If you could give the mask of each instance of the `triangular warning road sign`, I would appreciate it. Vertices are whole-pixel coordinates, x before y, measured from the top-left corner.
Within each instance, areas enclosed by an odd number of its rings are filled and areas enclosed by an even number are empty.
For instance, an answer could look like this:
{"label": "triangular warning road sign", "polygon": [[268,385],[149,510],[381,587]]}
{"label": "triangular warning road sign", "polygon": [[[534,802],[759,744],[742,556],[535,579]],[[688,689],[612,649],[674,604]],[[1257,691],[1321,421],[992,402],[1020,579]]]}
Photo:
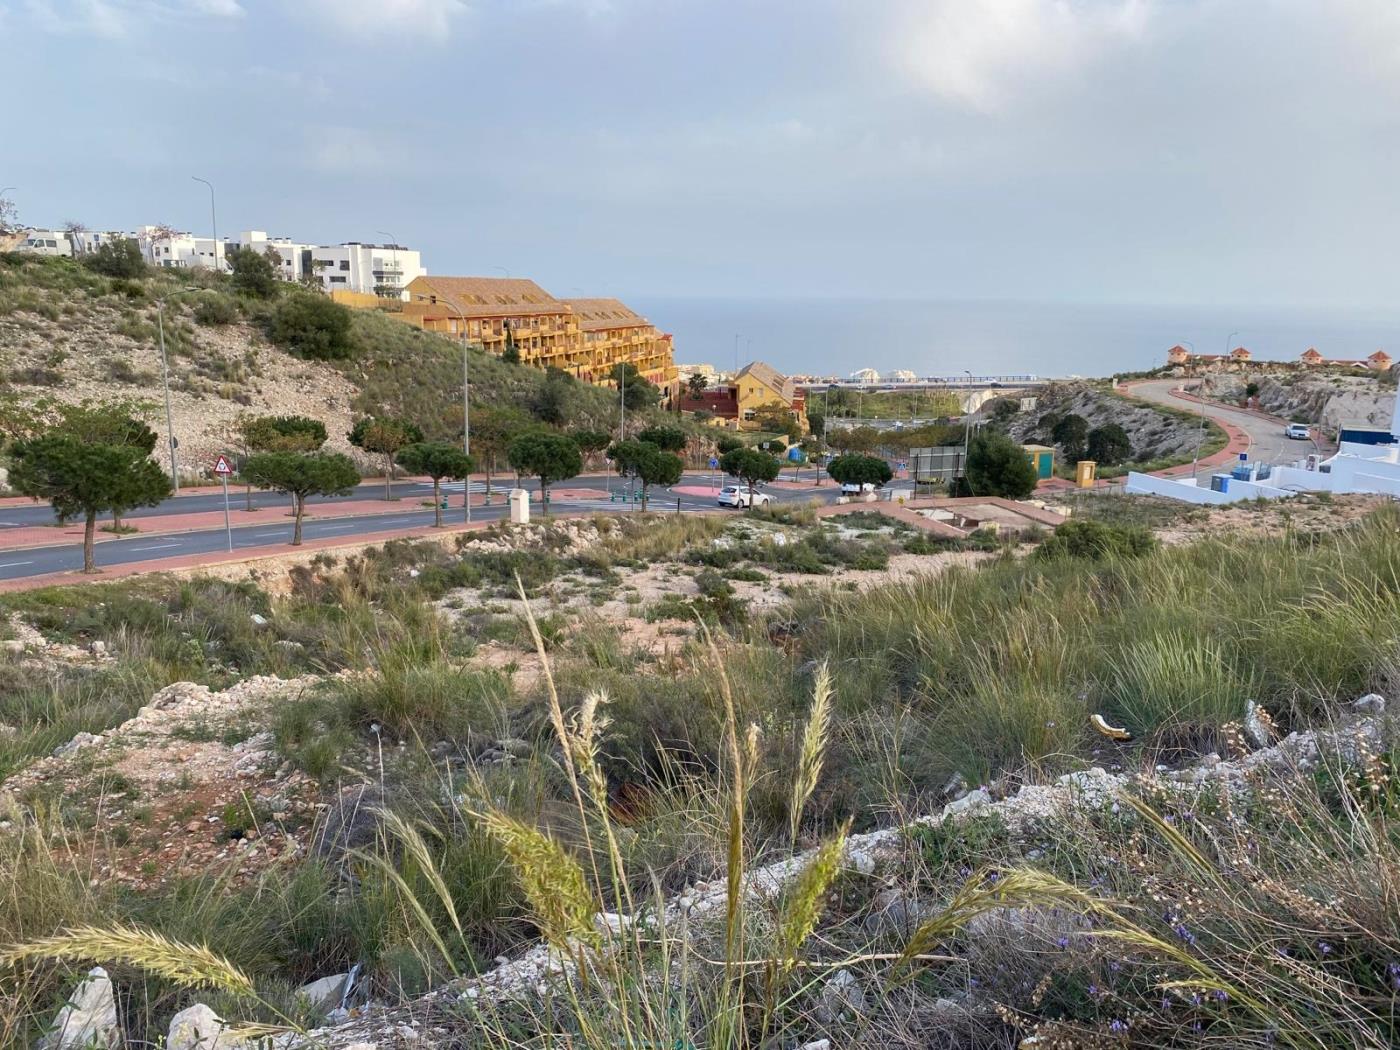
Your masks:
{"label": "triangular warning road sign", "polygon": [[219,455],[212,471],[217,475],[227,476],[234,472],[232,466],[224,455]]}

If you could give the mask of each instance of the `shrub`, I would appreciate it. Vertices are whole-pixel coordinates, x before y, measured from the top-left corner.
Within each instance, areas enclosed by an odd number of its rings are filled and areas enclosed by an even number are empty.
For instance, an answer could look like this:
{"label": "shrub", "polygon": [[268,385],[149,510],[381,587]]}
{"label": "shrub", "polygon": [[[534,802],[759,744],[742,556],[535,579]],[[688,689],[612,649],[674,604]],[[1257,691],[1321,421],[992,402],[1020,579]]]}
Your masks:
{"label": "shrub", "polygon": [[1115,525],[1096,520],[1075,518],[1057,527],[1054,534],[1035,551],[1035,558],[1042,560],[1063,557],[1096,560],[1113,557],[1138,557],[1152,552],[1157,546],[1157,541],[1147,529],[1137,525]]}
{"label": "shrub", "polygon": [[232,297],[213,292],[209,292],[201,296],[194,309],[193,314],[195,321],[204,326],[221,326],[234,323],[239,319],[240,313],[236,302]]}
{"label": "shrub", "polygon": [[268,323],[268,335],[273,342],[301,356],[322,360],[348,359],[355,353],[355,345],[351,335],[351,315],[348,309],[320,296],[306,293],[294,293],[281,300],[273,311]]}
{"label": "shrub", "polygon": [[104,243],[95,251],[84,257],[84,264],[96,273],[115,278],[136,278],[145,276],[149,271],[138,245],[133,240],[121,239]]}

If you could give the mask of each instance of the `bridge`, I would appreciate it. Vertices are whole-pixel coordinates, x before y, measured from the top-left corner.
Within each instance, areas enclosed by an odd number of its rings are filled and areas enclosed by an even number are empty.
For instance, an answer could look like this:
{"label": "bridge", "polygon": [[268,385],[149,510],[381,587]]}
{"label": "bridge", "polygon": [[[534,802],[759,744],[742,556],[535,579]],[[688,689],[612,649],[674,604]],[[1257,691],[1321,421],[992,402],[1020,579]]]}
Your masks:
{"label": "bridge", "polygon": [[819,381],[815,380],[797,380],[795,386],[811,394],[830,389],[837,389],[871,393],[925,390],[991,388],[989,389],[1041,387],[1054,381],[1031,374],[1016,374],[973,376],[963,374],[955,376],[931,376],[905,381],[894,380],[862,381],[840,380]]}

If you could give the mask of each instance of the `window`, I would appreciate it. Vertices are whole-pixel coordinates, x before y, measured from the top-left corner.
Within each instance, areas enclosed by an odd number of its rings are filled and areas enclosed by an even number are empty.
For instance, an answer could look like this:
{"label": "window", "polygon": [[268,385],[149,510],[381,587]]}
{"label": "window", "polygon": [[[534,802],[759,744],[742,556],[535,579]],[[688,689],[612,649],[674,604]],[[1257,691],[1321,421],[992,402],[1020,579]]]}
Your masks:
{"label": "window", "polygon": [[343,284],[347,282],[347,278],[340,275],[331,275],[328,280],[332,283],[338,283]]}
{"label": "window", "polygon": [[339,269],[343,271],[348,271],[350,268],[350,264],[348,260],[341,260],[339,263]]}

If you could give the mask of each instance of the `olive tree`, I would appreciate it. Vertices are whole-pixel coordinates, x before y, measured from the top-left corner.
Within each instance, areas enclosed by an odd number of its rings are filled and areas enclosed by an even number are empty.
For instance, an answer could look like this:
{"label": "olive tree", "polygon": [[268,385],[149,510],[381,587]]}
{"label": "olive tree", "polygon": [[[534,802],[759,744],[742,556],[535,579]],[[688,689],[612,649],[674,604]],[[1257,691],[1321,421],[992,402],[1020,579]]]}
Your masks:
{"label": "olive tree", "polygon": [[470,500],[469,479],[475,465],[473,458],[456,445],[448,442],[419,442],[405,447],[398,453],[398,462],[409,472],[428,476],[433,481],[433,500],[435,515],[435,527],[443,527],[442,501],[440,486],[443,480],[464,480],[464,500]]}
{"label": "olive tree", "polygon": [[349,457],[339,453],[303,453],[288,451],[273,451],[252,455],[244,465],[244,475],[259,487],[282,492],[292,496],[294,516],[293,546],[302,544],[302,527],[307,497],[344,495],[353,491],[360,479],[354,464]]}

